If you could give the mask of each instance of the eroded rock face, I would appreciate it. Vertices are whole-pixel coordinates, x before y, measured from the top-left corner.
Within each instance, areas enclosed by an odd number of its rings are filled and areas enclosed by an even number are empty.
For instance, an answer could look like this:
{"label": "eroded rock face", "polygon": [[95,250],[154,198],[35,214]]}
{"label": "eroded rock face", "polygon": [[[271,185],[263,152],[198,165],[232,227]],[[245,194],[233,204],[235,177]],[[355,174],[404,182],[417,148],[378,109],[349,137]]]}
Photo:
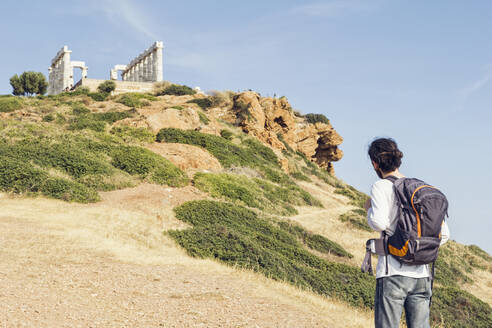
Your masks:
{"label": "eroded rock face", "polygon": [[242,127],[243,131],[258,138],[262,141],[277,149],[286,149],[289,147],[296,151],[300,151],[310,159],[321,167],[326,168],[330,173],[334,173],[332,163],[341,159],[344,153],[337,147],[342,143],[343,139],[334,129],[331,124],[319,123],[312,124],[306,122],[304,118],[299,118],[294,115],[291,107],[286,98],[275,99],[273,98],[262,98],[256,92],[249,91],[238,94],[234,97],[232,110],[235,115],[236,121],[235,123]]}

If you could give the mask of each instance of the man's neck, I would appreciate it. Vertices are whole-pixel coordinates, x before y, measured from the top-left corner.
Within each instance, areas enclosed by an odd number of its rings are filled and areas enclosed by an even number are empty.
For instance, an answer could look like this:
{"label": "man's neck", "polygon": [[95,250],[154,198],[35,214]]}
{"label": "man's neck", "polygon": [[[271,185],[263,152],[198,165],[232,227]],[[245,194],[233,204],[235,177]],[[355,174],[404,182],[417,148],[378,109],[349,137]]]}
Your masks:
{"label": "man's neck", "polygon": [[382,175],[383,179],[389,176],[394,176],[398,178],[403,178],[404,176],[400,173],[398,169],[395,170],[387,173],[383,173]]}

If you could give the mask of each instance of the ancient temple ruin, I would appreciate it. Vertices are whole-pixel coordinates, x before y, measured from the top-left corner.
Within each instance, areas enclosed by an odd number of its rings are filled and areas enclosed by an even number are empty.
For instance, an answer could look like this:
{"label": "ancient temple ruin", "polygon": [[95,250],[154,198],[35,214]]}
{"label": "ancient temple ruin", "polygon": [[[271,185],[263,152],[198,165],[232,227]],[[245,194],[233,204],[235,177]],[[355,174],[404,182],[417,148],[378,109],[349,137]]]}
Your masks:
{"label": "ancient temple ruin", "polygon": [[[163,81],[163,41],[156,41],[153,45],[131,61],[126,65],[115,65],[110,71],[110,80],[114,81],[116,85],[115,93],[130,92],[147,92],[152,91],[154,83]],[[71,61],[71,51],[65,45],[53,59],[49,71],[49,79],[48,94],[52,95],[71,90],[79,86],[87,87],[92,91],[96,91],[98,85],[106,80],[87,78],[87,74],[88,68],[83,61]],[[82,72],[81,80],[74,84],[73,75],[74,68],[80,68]],[[121,72],[121,80],[118,80],[118,72]]]}
{"label": "ancient temple ruin", "polygon": [[82,79],[86,78],[87,74],[88,68],[83,61],[71,61],[71,50],[68,50],[68,46],[64,46],[57,54],[53,59],[51,63],[49,70],[49,77],[48,94],[57,94],[61,92],[70,90],[74,85],[73,76],[73,72],[74,68],[82,68]]}

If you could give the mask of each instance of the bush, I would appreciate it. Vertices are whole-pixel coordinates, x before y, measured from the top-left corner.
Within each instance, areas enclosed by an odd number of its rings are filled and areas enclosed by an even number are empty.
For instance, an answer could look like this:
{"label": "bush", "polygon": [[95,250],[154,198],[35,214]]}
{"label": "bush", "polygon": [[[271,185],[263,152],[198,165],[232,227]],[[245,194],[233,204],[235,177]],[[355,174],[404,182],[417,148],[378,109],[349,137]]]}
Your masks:
{"label": "bush", "polygon": [[210,120],[205,114],[199,111],[198,114],[201,124],[202,123],[206,125],[209,124]]}
{"label": "bush", "polygon": [[79,115],[73,119],[69,127],[70,130],[78,130],[89,129],[98,132],[103,132],[105,131],[106,123],[103,121],[99,121],[94,119],[94,116],[90,115]]}
{"label": "bush", "polygon": [[305,181],[310,182],[312,181],[309,177],[298,171],[293,171],[295,172],[290,173],[290,176],[297,180],[301,181]]}
{"label": "bush", "polygon": [[260,209],[270,213],[289,216],[297,213],[297,210],[291,205],[304,205],[317,206],[322,207],[321,203],[303,190],[294,185],[287,187],[278,186],[272,183],[257,178],[253,179],[243,175],[239,175],[223,173],[219,174],[205,173],[200,172],[195,174],[193,182],[196,188],[209,193],[214,197],[224,198],[231,201],[238,201],[243,205]]}
{"label": "bush", "polygon": [[258,142],[252,141],[246,141],[243,148],[221,137],[213,135],[201,133],[193,130],[184,130],[172,128],[164,128],[159,131],[156,137],[157,142],[180,143],[194,145],[204,148],[217,158],[223,167],[240,166],[245,166],[254,168],[263,165],[273,165],[279,168],[278,159],[271,149]]}
{"label": "bush", "polygon": [[109,94],[110,93],[100,92],[93,92],[86,94],[95,101],[102,102],[100,101],[104,101],[108,98]]}
{"label": "bush", "polygon": [[50,113],[51,114],[48,114],[44,116],[43,115],[42,121],[45,122],[51,122],[55,120],[55,116],[54,115]]}
{"label": "bush", "polygon": [[308,123],[310,123],[314,124],[319,122],[322,123],[326,124],[330,124],[330,122],[328,118],[325,115],[321,114],[317,114],[309,113],[304,116],[306,119]]}
{"label": "bush", "polygon": [[351,305],[369,307],[373,306],[374,288],[374,282],[372,277],[361,273],[360,269],[343,264],[329,262],[322,259],[305,250],[298,240],[298,236],[275,226],[246,208],[225,203],[204,200],[188,202],[175,209],[176,217],[183,221],[192,225],[192,229],[168,232],[191,256],[216,259],[230,265],[252,270],[274,279],[288,282],[299,287],[312,290],[320,294],[338,298],[347,302]]}
{"label": "bush", "polygon": [[444,324],[444,327],[449,328],[474,327],[492,327],[492,309],[488,304],[480,300],[468,292],[452,287],[443,288],[437,287],[433,289],[432,306],[430,316],[432,325]]}
{"label": "bush", "polygon": [[127,126],[118,126],[111,129],[110,133],[119,137],[122,138],[125,143],[138,141],[139,142],[151,143],[155,141],[155,136],[149,129],[141,127],[139,128]]}
{"label": "bush", "polygon": [[89,114],[91,111],[86,107],[83,104],[79,103],[74,103],[70,106],[72,106],[72,114],[75,115]]}
{"label": "bush", "polygon": [[26,161],[17,160],[0,153],[0,188],[4,191],[17,193],[32,192],[36,192],[40,191],[43,181],[47,178],[47,174],[41,170],[35,168]]}
{"label": "bush", "polygon": [[295,236],[310,248],[317,251],[328,254],[332,254],[337,256],[344,257],[353,258],[353,255],[349,253],[340,245],[320,235],[311,233],[305,229],[301,226],[292,222],[282,221],[279,223],[279,227],[284,230]]}
{"label": "bush", "polygon": [[132,175],[138,175],[142,178],[147,179],[158,184],[166,184],[175,187],[187,184],[188,180],[184,172],[179,169],[166,159],[144,148],[132,146],[121,146],[112,151],[112,160],[111,164],[115,167],[124,171]]}
{"label": "bush", "polygon": [[199,98],[197,99],[193,99],[186,102],[188,103],[192,103],[196,104],[201,108],[205,110],[212,106],[212,101],[208,98]]}
{"label": "bush", "polygon": [[0,189],[4,191],[18,193],[24,193],[28,192],[33,193],[41,192],[42,194],[52,198],[61,199],[67,201],[75,201],[84,203],[98,201],[100,197],[95,190],[91,190],[82,184],[65,179],[59,178],[52,178],[46,173],[40,169],[37,169],[27,162],[22,162],[18,160],[4,156],[0,156]]}
{"label": "bush", "polygon": [[125,119],[133,116],[131,112],[129,111],[119,112],[113,111],[115,112],[92,113],[92,117],[94,120],[108,122],[106,123],[112,124],[117,121]]}
{"label": "bush", "polygon": [[137,108],[143,107],[146,103],[148,101],[153,101],[157,100],[157,98],[149,94],[143,93],[126,93],[119,96],[116,101],[117,102],[125,105],[125,106]]}
{"label": "bush", "polygon": [[232,104],[232,100],[235,93],[231,91],[212,91],[210,98],[212,106],[214,107],[218,107],[230,105]]}
{"label": "bush", "polygon": [[12,112],[16,110],[21,109],[23,105],[23,101],[19,98],[17,97],[9,96],[7,97],[1,97],[0,100],[0,112]]}
{"label": "bush", "polygon": [[69,127],[70,130],[78,130],[89,129],[98,132],[104,132],[106,127],[106,123],[112,124],[117,121],[130,117],[132,117],[131,111],[119,112],[89,113],[87,114],[88,109],[84,107],[76,107],[73,111],[74,114],[79,115],[73,119]]}
{"label": "bush", "polygon": [[227,140],[232,140],[233,138],[233,133],[231,131],[224,129],[220,131],[220,133],[221,137],[222,137]]}
{"label": "bush", "polygon": [[186,95],[192,95],[196,94],[196,91],[189,87],[184,85],[179,85],[173,84],[160,91],[156,93],[156,96],[169,95],[181,96]]}
{"label": "bush", "polygon": [[84,95],[89,95],[90,91],[91,90],[87,87],[78,87],[73,91],[69,93],[73,96]]}
{"label": "bush", "polygon": [[116,87],[116,83],[113,81],[106,81],[100,84],[99,84],[98,88],[97,88],[100,93],[106,93],[108,94],[115,90]]}
{"label": "bush", "polygon": [[95,202],[101,200],[96,190],[89,188],[82,184],[65,179],[57,178],[50,178],[43,182],[42,189],[42,193],[46,196],[67,201],[74,201],[82,203],[86,203]]}
{"label": "bush", "polygon": [[365,211],[361,209],[363,212],[358,211],[360,210],[352,210],[339,216],[340,221],[349,223],[354,227],[358,229],[371,232],[373,231],[370,227],[367,222]]}

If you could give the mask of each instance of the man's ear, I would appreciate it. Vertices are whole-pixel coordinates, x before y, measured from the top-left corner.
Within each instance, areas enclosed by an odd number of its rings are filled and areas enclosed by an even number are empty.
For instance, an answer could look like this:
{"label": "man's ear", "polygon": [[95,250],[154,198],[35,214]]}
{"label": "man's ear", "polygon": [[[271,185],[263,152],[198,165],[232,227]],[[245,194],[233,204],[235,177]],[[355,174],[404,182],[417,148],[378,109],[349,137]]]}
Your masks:
{"label": "man's ear", "polygon": [[371,161],[373,166],[375,170],[378,170],[379,168],[378,164],[374,161]]}

